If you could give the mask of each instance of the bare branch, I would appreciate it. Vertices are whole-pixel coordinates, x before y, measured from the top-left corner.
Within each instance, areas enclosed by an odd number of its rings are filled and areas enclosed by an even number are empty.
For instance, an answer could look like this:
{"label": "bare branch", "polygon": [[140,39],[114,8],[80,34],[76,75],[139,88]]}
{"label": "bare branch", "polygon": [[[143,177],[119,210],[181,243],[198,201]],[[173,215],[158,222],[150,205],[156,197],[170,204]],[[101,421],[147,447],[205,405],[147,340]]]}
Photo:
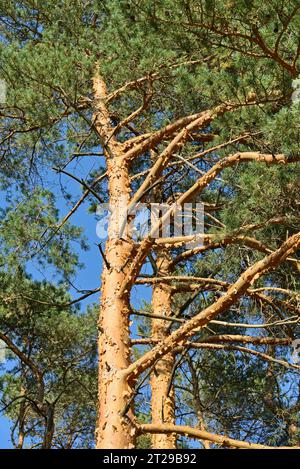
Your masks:
{"label": "bare branch", "polygon": [[152,433],[174,433],[178,434],[195,439],[205,440],[210,441],[220,446],[227,447],[232,447],[242,449],[300,449],[300,447],[271,447],[264,445],[242,441],[236,440],[223,435],[214,434],[201,430],[195,429],[191,427],[178,425],[166,424],[142,424],[137,427],[137,434]]}
{"label": "bare branch", "polygon": [[162,344],[158,344],[154,349],[147,353],[127,368],[124,372],[127,376],[140,374],[157,360],[177,346],[182,340],[186,340],[198,330],[207,324],[219,314],[228,310],[247,290],[257,279],[267,272],[274,269],[288,257],[292,253],[299,249],[300,245],[300,231],[294,235],[290,237],[273,253],[267,256],[247,269],[227,291],[227,292],[212,304],[199,313],[172,333]]}

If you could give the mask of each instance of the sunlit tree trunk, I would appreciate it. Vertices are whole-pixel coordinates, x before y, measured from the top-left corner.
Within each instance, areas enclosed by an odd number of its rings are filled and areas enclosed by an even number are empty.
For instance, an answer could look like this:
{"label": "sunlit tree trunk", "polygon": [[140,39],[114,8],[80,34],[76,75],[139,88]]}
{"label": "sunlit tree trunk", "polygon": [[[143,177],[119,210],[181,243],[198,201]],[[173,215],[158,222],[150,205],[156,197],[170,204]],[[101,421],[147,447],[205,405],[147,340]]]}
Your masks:
{"label": "sunlit tree trunk", "polygon": [[[172,378],[174,363],[174,357],[172,353],[168,353],[160,360],[156,363],[150,380],[151,388],[151,409],[152,423],[156,424],[165,423],[175,424],[175,415],[174,388],[172,382]],[[153,313],[162,316],[171,316],[172,312],[171,303],[172,305],[171,286],[162,282],[154,286],[153,290],[152,303]],[[176,448],[176,434],[152,434],[152,447],[156,449],[172,449]],[[152,319],[152,339],[162,341],[169,335],[169,325],[168,321],[157,319]],[[162,276],[170,274],[169,269],[170,258],[166,250],[159,250],[157,256],[157,261],[158,275]]]}
{"label": "sunlit tree trunk", "polygon": [[[119,296],[118,291],[126,273],[126,265],[132,254],[132,246],[129,240],[113,238],[107,241],[105,255],[107,264],[104,268],[102,279],[102,289],[99,328],[99,410],[97,441],[97,448],[131,448],[134,444],[134,429],[131,423],[130,413],[122,418],[122,414],[130,397],[130,390],[122,371],[130,364],[129,323],[129,317],[130,313],[128,291]],[[124,170],[117,160],[111,163],[110,174],[110,197],[111,203],[117,202],[119,197],[128,194],[128,183]]]}
{"label": "sunlit tree trunk", "polygon": [[123,449],[135,447],[135,430],[132,420],[133,416],[130,410],[125,411],[131,396],[131,389],[122,371],[130,365],[129,306],[129,294],[126,290],[120,294],[119,289],[125,277],[133,255],[133,244],[127,231],[120,233],[122,225],[122,209],[128,205],[130,195],[129,172],[120,147],[115,138],[111,136],[110,117],[104,103],[106,92],[106,87],[101,77],[96,76],[94,80],[95,110],[95,126],[101,138],[101,143],[109,139],[109,143],[104,149],[106,155],[108,180],[109,200],[113,212],[110,222],[108,237],[105,250],[105,258],[103,264],[101,301],[99,321],[99,345],[98,416],[96,431],[96,447],[104,449]]}

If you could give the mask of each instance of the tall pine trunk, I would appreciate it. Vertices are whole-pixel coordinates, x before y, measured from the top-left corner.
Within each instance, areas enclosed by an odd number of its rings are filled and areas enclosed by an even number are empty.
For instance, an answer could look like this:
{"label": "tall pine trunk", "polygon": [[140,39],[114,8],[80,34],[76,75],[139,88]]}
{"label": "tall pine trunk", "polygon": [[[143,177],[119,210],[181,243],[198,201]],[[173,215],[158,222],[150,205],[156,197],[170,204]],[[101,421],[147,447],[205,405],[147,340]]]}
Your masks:
{"label": "tall pine trunk", "polygon": [[[105,251],[105,259],[103,264],[101,302],[99,320],[99,339],[98,343],[99,361],[98,392],[98,415],[96,431],[96,447],[100,449],[123,449],[135,447],[135,428],[132,422],[133,416],[131,412],[124,412],[131,396],[131,389],[124,375],[124,371],[130,363],[130,342],[129,325],[130,309],[128,292],[119,294],[120,287],[125,277],[133,255],[133,244],[127,232],[119,234],[120,223],[115,218],[120,208],[128,205],[130,196],[129,169],[123,157],[121,147],[112,134],[109,113],[104,103],[106,92],[106,87],[102,78],[96,74],[94,81],[94,114],[95,126],[100,137],[102,146],[106,156],[108,181],[109,201],[112,211]],[[102,143],[106,141],[110,141],[106,146]]]}
{"label": "tall pine trunk", "polygon": [[[169,353],[156,363],[156,364],[150,380],[151,390],[151,409],[152,423],[157,424],[166,423],[175,424],[175,413],[174,388],[171,381],[174,364],[174,357],[172,353]],[[155,285],[153,289],[152,300],[152,307],[155,314],[162,316],[172,316],[172,299],[171,286],[162,282]],[[152,434],[152,447],[156,449],[176,449],[176,434]],[[169,335],[169,325],[168,321],[157,319],[152,319],[152,339],[162,341]],[[169,275],[169,256],[166,250],[160,250],[157,255],[158,276]]]}

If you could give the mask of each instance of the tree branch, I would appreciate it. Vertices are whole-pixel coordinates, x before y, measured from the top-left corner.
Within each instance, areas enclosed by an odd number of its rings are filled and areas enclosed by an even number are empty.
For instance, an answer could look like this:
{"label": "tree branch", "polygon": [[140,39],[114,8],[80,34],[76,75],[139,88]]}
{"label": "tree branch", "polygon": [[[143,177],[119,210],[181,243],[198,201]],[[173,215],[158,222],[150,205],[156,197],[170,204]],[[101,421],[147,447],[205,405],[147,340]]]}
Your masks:
{"label": "tree branch", "polygon": [[267,272],[274,269],[292,253],[299,249],[300,245],[300,231],[294,235],[290,237],[273,253],[267,256],[247,269],[229,289],[214,303],[206,308],[170,335],[162,344],[158,344],[154,349],[148,352],[142,357],[129,366],[124,372],[128,377],[131,375],[138,375],[154,363],[159,358],[171,351],[175,347],[192,335],[200,328],[202,328],[221,313],[226,312],[247,290],[257,279]]}
{"label": "tree branch", "polygon": [[31,359],[27,357],[25,353],[24,353],[14,344],[12,340],[10,340],[8,336],[0,331],[0,338],[7,346],[21,361],[23,363],[32,371],[36,378],[40,389],[39,392],[39,396],[40,400],[42,400],[44,393],[44,386],[43,375],[42,373],[37,366],[33,363]]}
{"label": "tree branch", "polygon": [[242,441],[236,440],[223,435],[220,435],[207,432],[203,430],[199,430],[188,426],[175,425],[169,424],[142,424],[137,426],[137,434],[152,433],[150,434],[163,433],[173,433],[180,434],[184,436],[196,439],[205,440],[210,441],[220,446],[228,447],[232,447],[242,449],[300,449],[300,447],[271,447],[264,445]]}

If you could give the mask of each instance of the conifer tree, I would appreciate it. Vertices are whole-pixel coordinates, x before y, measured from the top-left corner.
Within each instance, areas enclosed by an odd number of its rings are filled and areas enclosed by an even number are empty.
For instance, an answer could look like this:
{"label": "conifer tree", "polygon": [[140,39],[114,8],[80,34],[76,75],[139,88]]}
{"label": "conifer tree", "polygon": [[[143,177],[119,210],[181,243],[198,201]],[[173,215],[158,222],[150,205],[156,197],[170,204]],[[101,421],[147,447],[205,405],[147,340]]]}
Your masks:
{"label": "conifer tree", "polygon": [[[248,353],[234,342],[273,346],[290,344],[292,337],[238,335],[216,333],[216,337],[202,337],[202,332],[219,320],[225,328],[233,308],[239,309],[233,322],[242,322],[244,308],[251,308],[252,300],[277,312],[276,321],[293,322],[285,313],[298,311],[296,274],[299,264],[300,235],[297,226],[299,218],[297,190],[290,186],[299,180],[299,103],[295,97],[295,82],[299,73],[299,9],[296,1],[280,2],[273,0],[266,6],[260,2],[168,1],[121,1],[97,2],[89,1],[25,2],[1,2],[1,73],[7,84],[7,101],[1,107],[1,176],[3,187],[8,187],[13,179],[20,194],[25,194],[38,184],[31,177],[42,178],[54,168],[57,178],[72,178],[84,187],[83,195],[61,222],[47,219],[37,242],[31,247],[37,256],[46,250],[61,270],[70,268],[65,250],[76,235],[67,221],[86,198],[93,197],[95,203],[109,202],[115,213],[118,206],[126,206],[130,215],[139,202],[151,203],[155,188],[170,192],[168,211],[142,240],[135,239],[124,218],[121,234],[116,235],[114,215],[110,220],[103,261],[98,329],[98,390],[96,436],[96,448],[134,448],[138,435],[149,434],[185,435],[215,444],[243,448],[263,448],[263,444],[227,436],[227,428],[205,430],[203,421],[197,428],[163,420],[140,424],[132,406],[142,376],[173,355],[183,354],[192,349],[228,350]],[[146,339],[152,347],[133,361],[130,317],[138,316],[130,301],[133,286],[144,284],[155,285],[154,294],[169,296],[170,291],[203,292],[203,299],[189,317],[175,317],[172,329],[162,337],[163,328]],[[206,231],[201,245],[189,249],[186,244],[194,240],[193,236],[153,237],[170,215],[174,216],[177,207],[195,201],[204,202]],[[146,261],[158,250],[166,251],[169,276],[163,266],[163,281],[155,272],[150,279],[141,277]],[[68,169],[75,159],[96,157],[96,172],[84,179]],[[254,354],[268,361],[287,365],[285,361],[256,350]],[[170,315],[170,307],[152,301],[160,316]],[[194,374],[190,354],[183,366],[190,365],[189,376]],[[61,230],[65,230],[65,244],[58,242]],[[33,254],[28,249],[22,264]],[[298,371],[299,365],[289,364]]]}

